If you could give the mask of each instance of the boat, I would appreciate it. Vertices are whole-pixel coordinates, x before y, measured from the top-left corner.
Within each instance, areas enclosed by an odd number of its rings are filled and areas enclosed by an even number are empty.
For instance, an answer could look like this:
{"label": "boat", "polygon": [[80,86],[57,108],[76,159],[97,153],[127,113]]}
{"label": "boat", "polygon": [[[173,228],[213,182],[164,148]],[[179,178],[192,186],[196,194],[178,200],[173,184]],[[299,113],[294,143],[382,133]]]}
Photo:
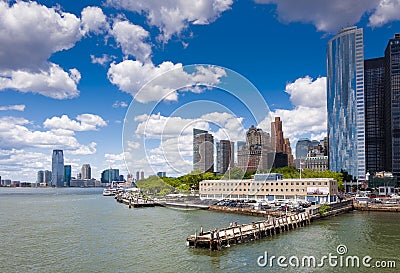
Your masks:
{"label": "boat", "polygon": [[117,194],[117,189],[113,188],[107,188],[103,190],[103,196],[115,196],[116,192]]}

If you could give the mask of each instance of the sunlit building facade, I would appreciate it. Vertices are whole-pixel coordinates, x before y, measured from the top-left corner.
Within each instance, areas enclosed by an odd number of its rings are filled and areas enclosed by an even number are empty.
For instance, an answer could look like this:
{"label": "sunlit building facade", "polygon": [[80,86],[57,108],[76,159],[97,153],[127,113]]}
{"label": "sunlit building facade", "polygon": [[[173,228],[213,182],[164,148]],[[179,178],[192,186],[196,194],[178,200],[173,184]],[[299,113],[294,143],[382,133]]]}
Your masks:
{"label": "sunlit building facade", "polygon": [[363,30],[356,27],[343,28],[335,37],[328,42],[327,55],[327,97],[329,156],[329,168],[333,171],[338,171],[345,170],[360,181],[364,181],[366,172],[365,165],[365,133],[364,90],[364,65]]}

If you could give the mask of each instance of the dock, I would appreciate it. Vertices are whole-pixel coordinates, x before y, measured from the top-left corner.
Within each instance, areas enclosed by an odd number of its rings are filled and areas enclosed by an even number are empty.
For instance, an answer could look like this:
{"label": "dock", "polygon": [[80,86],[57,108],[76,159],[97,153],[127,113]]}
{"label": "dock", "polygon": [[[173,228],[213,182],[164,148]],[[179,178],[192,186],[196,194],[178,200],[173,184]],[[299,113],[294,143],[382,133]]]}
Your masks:
{"label": "dock", "polygon": [[260,239],[289,231],[310,224],[311,218],[308,212],[304,212],[296,214],[279,217],[272,217],[268,216],[267,220],[263,221],[253,222],[249,224],[245,224],[238,226],[232,226],[218,230],[213,230],[205,232],[200,231],[199,233],[195,232],[195,234],[188,237],[187,240],[187,245],[196,248],[203,248],[213,250],[220,250],[224,247],[228,247],[232,244],[239,244]]}

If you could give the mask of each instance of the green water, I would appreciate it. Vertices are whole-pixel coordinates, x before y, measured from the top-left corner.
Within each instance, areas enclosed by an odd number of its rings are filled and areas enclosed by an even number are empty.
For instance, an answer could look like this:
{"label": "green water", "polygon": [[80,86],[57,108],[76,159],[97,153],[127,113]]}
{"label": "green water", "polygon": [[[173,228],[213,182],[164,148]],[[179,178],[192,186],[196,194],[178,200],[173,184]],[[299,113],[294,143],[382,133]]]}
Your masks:
{"label": "green water", "polygon": [[[189,272],[379,272],[398,272],[400,267],[400,214],[392,213],[355,212],[316,222],[309,226],[292,231],[285,234],[212,252],[202,249],[192,249],[185,246],[185,239],[202,225],[205,230],[224,227],[235,221],[246,223],[260,219],[252,217],[197,210],[193,211],[185,211],[163,208],[130,209],[126,206],[118,203],[113,198],[101,196],[101,189],[16,189],[0,188],[0,272]],[[396,269],[330,267],[327,262],[323,268],[294,267],[282,268],[277,265],[261,267],[257,264],[257,258],[267,252],[269,256],[314,256],[318,259],[330,253],[337,255],[337,245],[345,245],[349,251],[343,255],[372,256],[371,266],[377,260],[396,262]]]}

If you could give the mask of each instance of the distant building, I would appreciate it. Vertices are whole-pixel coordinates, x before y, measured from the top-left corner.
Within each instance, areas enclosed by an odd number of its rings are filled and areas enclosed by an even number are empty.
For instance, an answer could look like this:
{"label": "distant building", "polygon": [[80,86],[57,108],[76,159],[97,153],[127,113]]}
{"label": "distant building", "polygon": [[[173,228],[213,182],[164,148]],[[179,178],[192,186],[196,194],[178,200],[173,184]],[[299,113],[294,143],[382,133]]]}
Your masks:
{"label": "distant building", "polygon": [[64,175],[64,165],[63,150],[53,150],[52,161],[52,175],[51,186],[60,187],[64,187],[64,180],[65,182]]}
{"label": "distant building", "polygon": [[160,171],[162,172],[157,172],[157,176],[160,177],[166,177],[166,172]]}
{"label": "distant building", "polygon": [[48,187],[49,186],[51,185],[52,176],[52,172],[48,170],[45,170],[44,173],[44,181]]}
{"label": "distant building", "polygon": [[284,152],[284,139],[283,135],[282,122],[280,119],[280,117],[275,117],[275,121],[271,122],[271,141],[272,145],[275,145],[275,150],[277,153],[282,152]]}
{"label": "distant building", "polygon": [[91,169],[90,164],[83,164],[81,170],[81,175],[82,173],[81,178],[84,179],[89,179],[93,178],[91,176]]}
{"label": "distant building", "polygon": [[37,173],[37,177],[36,182],[39,183],[43,183],[45,182],[44,177],[45,174],[43,170],[39,170]]}
{"label": "distant building", "polygon": [[221,174],[225,174],[228,170],[230,168],[234,166],[234,142],[232,142],[228,140],[220,140],[220,141],[216,143],[216,148],[217,152],[216,159],[216,169],[215,171]]}
{"label": "distant building", "polygon": [[238,156],[238,167],[244,171],[258,171],[271,169],[272,161],[268,159],[268,153],[272,152],[270,135],[266,132],[259,128],[256,128],[253,124],[246,133],[246,144],[240,147],[242,148],[237,152]]}
{"label": "distant building", "polygon": [[336,36],[329,40],[327,51],[327,101],[328,123],[329,157],[329,166],[332,171],[339,172],[343,169],[360,181],[364,181],[366,172],[365,159],[365,120],[364,87],[364,53],[363,30],[356,27],[349,27],[341,30]]}
{"label": "distant building", "polygon": [[71,165],[65,165],[64,168],[64,177],[65,181],[64,179],[65,185],[66,187],[70,187],[71,178],[72,174],[72,169]]}
{"label": "distant building", "polygon": [[119,181],[119,169],[114,169],[110,168],[105,170],[101,173],[101,182],[104,183],[112,183],[114,181]]}
{"label": "distant building", "polygon": [[283,153],[287,155],[288,159],[288,166],[294,166],[294,160],[291,147],[289,138],[284,138],[284,148]]}
{"label": "distant building", "polygon": [[140,179],[140,173],[138,170],[136,173],[136,181],[139,181]]}
{"label": "distant building", "polygon": [[141,179],[144,179],[145,177],[144,171],[141,171],[140,175],[141,173]]}
{"label": "distant building", "polygon": [[208,133],[208,131],[193,128],[193,170],[200,170],[203,172],[214,172],[214,140],[213,135]]}

